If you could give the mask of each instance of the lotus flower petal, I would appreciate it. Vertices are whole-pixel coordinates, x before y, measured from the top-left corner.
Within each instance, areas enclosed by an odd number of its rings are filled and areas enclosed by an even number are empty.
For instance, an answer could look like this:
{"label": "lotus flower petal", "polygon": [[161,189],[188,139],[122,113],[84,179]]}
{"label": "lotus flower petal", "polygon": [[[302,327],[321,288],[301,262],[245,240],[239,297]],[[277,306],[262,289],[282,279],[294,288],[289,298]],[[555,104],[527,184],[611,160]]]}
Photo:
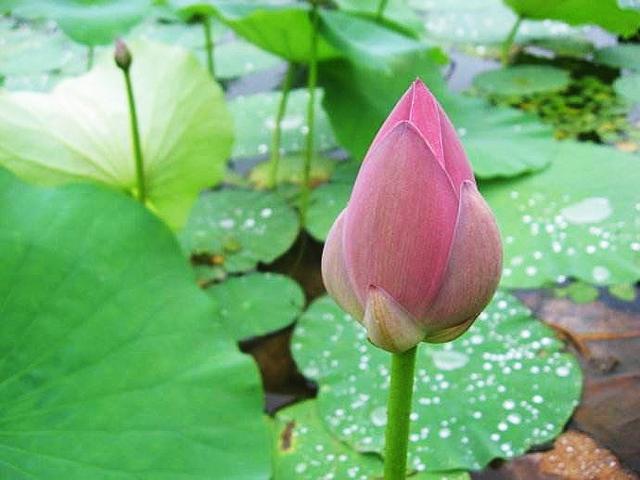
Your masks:
{"label": "lotus flower petal", "polygon": [[455,128],[451,123],[444,111],[440,107],[440,124],[442,133],[443,149],[443,155],[445,168],[455,186],[460,186],[465,181],[469,181],[475,184],[475,180],[472,169],[459,139]]}
{"label": "lotus flower petal", "polygon": [[371,286],[368,293],[364,319],[364,324],[367,330],[368,337],[373,344],[388,351],[400,353],[410,349],[422,341],[425,335],[424,330],[414,318],[385,291],[375,286]]}
{"label": "lotus flower petal", "polygon": [[440,130],[439,117],[441,110],[437,101],[421,80],[416,80],[395,106],[391,113],[382,125],[375,138],[369,151],[370,153],[396,125],[403,121],[409,121],[414,124],[425,140],[435,156],[444,167],[442,140]]}
{"label": "lotus flower petal", "polygon": [[458,198],[447,175],[414,125],[408,122],[399,122],[368,156],[360,169],[344,219],[344,251],[347,271],[361,303],[365,305],[369,286],[374,285],[385,290],[413,316],[421,318],[439,289],[449,255],[458,209]]}
{"label": "lotus flower petal", "polygon": [[328,292],[344,310],[357,320],[361,322],[364,314],[364,309],[353,289],[345,265],[343,250],[343,232],[344,216],[345,210],[342,211],[333,225],[328,235],[323,252],[322,259],[322,275],[324,284]]}
{"label": "lotus flower petal", "polygon": [[[473,183],[467,181],[462,185],[460,206],[456,228],[449,260],[440,290],[425,317],[421,321],[428,326],[427,333],[435,332],[444,341],[450,340],[463,333],[467,329],[455,330],[458,326],[470,324],[481,312],[489,302],[497,286],[502,270],[502,254],[499,231],[491,211]],[[443,334],[443,330],[452,328],[453,332]],[[434,341],[428,336],[428,341]]]}

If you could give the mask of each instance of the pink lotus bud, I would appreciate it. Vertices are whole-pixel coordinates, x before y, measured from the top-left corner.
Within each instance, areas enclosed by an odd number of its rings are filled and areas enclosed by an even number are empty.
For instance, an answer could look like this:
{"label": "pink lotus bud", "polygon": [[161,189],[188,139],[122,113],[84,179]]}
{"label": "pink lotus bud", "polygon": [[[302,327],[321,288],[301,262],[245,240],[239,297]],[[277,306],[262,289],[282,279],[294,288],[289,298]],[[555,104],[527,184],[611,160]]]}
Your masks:
{"label": "pink lotus bud", "polygon": [[349,203],[334,223],[326,241],[322,262],[323,280],[328,291],[338,304],[366,327],[370,339],[375,345],[392,352],[404,352],[420,342],[447,342],[464,333],[489,302],[497,287],[502,267],[502,250],[499,232],[493,214],[477,189],[471,168],[454,128],[437,101],[421,81],[416,80],[394,108],[375,138],[359,171]]}

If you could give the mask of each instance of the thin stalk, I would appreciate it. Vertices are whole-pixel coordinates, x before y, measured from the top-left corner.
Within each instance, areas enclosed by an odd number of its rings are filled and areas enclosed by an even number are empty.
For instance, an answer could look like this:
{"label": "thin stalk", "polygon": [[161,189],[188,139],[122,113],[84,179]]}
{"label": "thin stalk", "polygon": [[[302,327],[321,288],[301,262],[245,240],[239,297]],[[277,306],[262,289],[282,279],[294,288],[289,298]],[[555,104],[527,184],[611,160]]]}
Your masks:
{"label": "thin stalk", "polygon": [[288,97],[291,87],[295,70],[295,66],[293,63],[289,63],[281,89],[281,93],[279,105],[275,121],[274,130],[272,139],[270,165],[270,174],[269,187],[274,189],[277,184],[277,176],[280,158],[281,140],[282,131],[281,130],[281,124],[285,114]]}
{"label": "thin stalk", "polygon": [[318,74],[317,52],[318,38],[318,5],[314,0],[311,15],[312,24],[311,53],[309,65],[308,80],[307,88],[308,92],[307,121],[308,132],[306,139],[306,148],[304,165],[300,207],[301,223],[303,227],[305,224],[310,192],[310,176],[314,145],[315,94]]}
{"label": "thin stalk", "polygon": [[379,22],[383,20],[384,14],[388,1],[389,0],[380,0],[378,6],[376,14],[376,21]]}
{"label": "thin stalk", "polygon": [[387,423],[385,435],[384,464],[384,480],[404,480],[406,476],[408,442],[414,378],[415,363],[417,346],[405,352],[392,354],[391,377],[387,408]]}
{"label": "thin stalk", "polygon": [[214,56],[214,43],[212,39],[212,31],[211,20],[210,16],[206,15],[202,19],[202,23],[204,32],[205,40],[205,47],[207,63],[207,66],[211,76],[215,79]]}
{"label": "thin stalk", "polygon": [[132,137],[133,150],[135,162],[136,172],[138,200],[144,205],[146,201],[146,192],[144,174],[143,158],[142,153],[136,108],[132,84],[130,77],[129,69],[124,69],[123,71],[125,79],[130,117],[130,122]]}
{"label": "thin stalk", "polygon": [[501,52],[501,62],[503,66],[507,66],[509,64],[510,54],[511,49],[518,31],[523,19],[522,17],[518,16],[515,22],[504,41],[502,45]]}
{"label": "thin stalk", "polygon": [[87,70],[91,70],[92,66],[93,68],[95,54],[95,50],[94,46],[88,46],[87,57]]}

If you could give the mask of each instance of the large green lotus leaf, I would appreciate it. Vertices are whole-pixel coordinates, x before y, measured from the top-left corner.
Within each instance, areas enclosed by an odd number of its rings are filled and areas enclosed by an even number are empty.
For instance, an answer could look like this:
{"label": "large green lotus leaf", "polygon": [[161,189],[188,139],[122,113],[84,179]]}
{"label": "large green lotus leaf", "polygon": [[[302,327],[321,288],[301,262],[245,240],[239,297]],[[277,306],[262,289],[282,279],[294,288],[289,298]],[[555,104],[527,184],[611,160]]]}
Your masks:
{"label": "large green lotus leaf", "polygon": [[617,79],[613,85],[615,92],[631,103],[640,103],[640,73],[635,73],[630,75],[626,75]]}
{"label": "large green lotus leaf", "polygon": [[640,45],[636,44],[620,44],[600,49],[595,51],[593,59],[595,62],[614,67],[624,69],[640,70]]}
{"label": "large green lotus leaf", "polygon": [[188,222],[180,234],[180,240],[184,250],[188,253],[199,255],[205,254],[218,256],[222,258],[224,268],[230,272],[246,271],[254,268],[259,262],[269,263],[288,250],[295,240],[299,230],[298,214],[276,193],[245,190],[224,189],[217,191],[209,191],[202,194],[192,209]]}
{"label": "large green lotus leaf", "polygon": [[130,198],[99,186],[77,185],[49,189],[28,186],[3,170],[0,174],[0,203],[4,212],[0,217],[0,349],[3,353],[0,368],[0,478],[13,480],[58,479],[150,480],[219,478],[245,480],[268,477],[270,469],[268,436],[262,415],[262,397],[259,377],[251,359],[238,352],[226,329],[214,321],[214,305],[196,286],[171,232],[161,222]]}
{"label": "large green lotus leaf", "polygon": [[429,47],[419,41],[384,27],[373,20],[358,17],[348,13],[337,10],[321,10],[320,15],[322,31],[327,40],[353,62],[371,67],[384,69],[392,67],[386,60],[390,57],[401,55],[414,54]]}
{"label": "large green lotus leaf", "polygon": [[411,55],[403,55],[389,59],[385,68],[372,68],[361,64],[344,61],[323,62],[320,66],[320,81],[324,87],[324,96],[323,105],[328,115],[339,144],[344,147],[358,160],[362,160],[376,132],[397,101],[415,79],[419,76],[437,96],[445,87],[437,63],[438,51],[417,51]]}
{"label": "large green lotus leaf", "polygon": [[567,0],[551,2],[547,0],[504,0],[516,13],[526,18],[543,20],[548,19],[554,19],[563,21],[571,25],[596,24],[610,31],[627,36],[634,34],[640,27],[640,12],[632,10],[621,9],[616,0]]}
{"label": "large green lotus leaf", "polygon": [[[279,411],[272,423],[274,470],[274,480],[289,480],[346,479],[369,480],[382,477],[383,464],[379,456],[374,454],[363,454],[358,452],[341,442],[328,431],[319,415],[317,401],[309,400]],[[429,473],[424,472],[410,475],[412,480],[469,480],[469,475],[465,472]]]}
{"label": "large green lotus leaf", "polygon": [[570,74],[565,70],[546,65],[517,65],[494,70],[485,71],[474,77],[473,82],[476,87],[485,93],[500,96],[521,96],[530,95],[542,92],[550,92],[564,90],[570,83]]}
{"label": "large green lotus leaf", "polygon": [[[136,183],[128,109],[123,76],[109,55],[89,73],[60,83],[50,94],[26,92],[0,94],[0,163],[27,180],[44,184],[56,184],[79,179],[99,182],[127,191],[135,191]],[[232,142],[232,122],[224,103],[222,91],[192,55],[180,48],[144,42],[131,44],[134,59],[131,74],[137,105],[149,206],[172,227],[179,227],[184,221],[191,205],[200,190],[221,180]]]}
{"label": "large green lotus leaf", "polygon": [[146,0],[21,0],[14,8],[13,13],[18,16],[24,16],[30,18],[45,18],[55,20],[66,34],[77,42],[89,45],[102,45],[111,43],[118,37],[123,35],[134,26],[139,23],[150,10],[151,2]]}
{"label": "large green lotus leaf", "polygon": [[340,10],[376,20],[397,30],[413,36],[423,33],[424,29],[423,21],[409,6],[406,0],[390,0],[386,2],[382,18],[378,20],[377,16],[380,2],[375,0],[336,0],[335,2]]}
{"label": "large green lotus leaf", "polygon": [[223,324],[236,340],[240,340],[262,335],[279,330],[291,324],[302,312],[305,301],[304,293],[298,284],[292,279],[286,276],[277,274],[255,272],[247,275],[232,277],[222,283],[214,285],[206,290],[219,305],[218,314]]}
{"label": "large green lotus leaf", "polygon": [[[216,7],[216,12],[220,19],[230,27],[239,35],[258,46],[274,54],[294,62],[308,63],[311,55],[312,23],[310,19],[310,7],[306,4],[273,5],[265,2],[252,2],[246,1],[222,2],[213,2]],[[320,35],[317,47],[317,58],[323,60],[339,56],[339,52]]]}
{"label": "large green lotus leaf", "polygon": [[[235,121],[237,132],[233,152],[233,157],[249,157],[268,153],[271,147],[272,138],[277,113],[281,96],[281,92],[266,92],[245,96],[238,96],[228,104]],[[307,89],[295,89],[289,92],[285,115],[281,123],[281,142],[280,147],[282,153],[293,153],[303,151],[305,147],[305,137],[308,132],[307,117],[308,93]],[[323,94],[323,90],[317,90],[316,95],[316,102],[314,125],[314,142],[316,151],[326,150],[336,146],[336,140],[327,116],[321,105]]]}
{"label": "large green lotus leaf", "polygon": [[[578,402],[581,390],[581,370],[573,355],[561,352],[564,346],[554,335],[553,330],[531,316],[530,312],[512,296],[499,292],[490,305],[466,334],[452,342],[444,344],[420,344],[418,351],[415,386],[410,429],[409,466],[418,470],[438,471],[456,469],[479,469],[495,458],[508,458],[520,455],[534,445],[545,443],[560,433]],[[323,421],[333,434],[359,451],[382,453],[389,379],[390,355],[367,342],[365,330],[327,296],[315,301],[299,322],[291,342],[294,356],[303,373],[319,383],[318,408]]]}
{"label": "large green lotus leaf", "polygon": [[631,282],[640,279],[640,174],[637,157],[623,153],[611,148],[573,142],[560,142],[557,158],[551,167],[539,173],[506,181],[485,182],[479,187],[496,215],[502,233],[505,257],[502,281],[505,286],[522,288],[539,286],[569,277],[574,277],[589,283],[608,284]]}

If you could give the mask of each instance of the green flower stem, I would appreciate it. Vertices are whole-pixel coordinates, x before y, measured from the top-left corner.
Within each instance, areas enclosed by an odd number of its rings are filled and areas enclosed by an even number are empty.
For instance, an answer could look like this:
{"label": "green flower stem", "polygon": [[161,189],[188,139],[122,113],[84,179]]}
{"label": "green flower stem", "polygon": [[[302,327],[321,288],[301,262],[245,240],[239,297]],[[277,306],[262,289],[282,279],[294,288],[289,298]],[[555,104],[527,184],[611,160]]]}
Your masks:
{"label": "green flower stem", "polygon": [[269,187],[274,188],[277,184],[277,175],[281,152],[280,154],[281,137],[282,133],[281,128],[281,124],[285,114],[288,97],[291,87],[295,70],[295,65],[290,62],[282,86],[280,100],[275,122],[274,130],[272,139],[270,165],[270,174]]}
{"label": "green flower stem", "polygon": [[387,422],[385,436],[384,463],[384,480],[404,480],[406,476],[409,429],[413,389],[415,365],[417,346],[405,352],[392,354],[391,377],[387,408]]}
{"label": "green flower stem", "polygon": [[318,21],[317,2],[314,1],[311,15],[312,25],[311,54],[309,63],[308,80],[307,88],[308,92],[307,121],[308,132],[306,139],[306,147],[300,205],[301,227],[305,226],[310,193],[310,176],[314,145],[315,94],[318,74],[317,48],[318,42]]}
{"label": "green flower stem", "polygon": [[129,69],[127,68],[123,70],[125,79],[130,118],[130,122],[132,137],[133,148],[136,170],[137,188],[138,200],[144,205],[146,201],[146,192],[144,174],[143,158],[142,153],[136,108],[132,84],[131,81]]}
{"label": "green flower stem", "polygon": [[378,6],[376,14],[376,21],[380,21],[383,20],[384,14],[388,1],[389,0],[380,0]]}
{"label": "green flower stem", "polygon": [[205,15],[202,19],[202,23],[204,32],[205,40],[205,47],[207,63],[207,66],[211,76],[215,79],[214,56],[214,43],[212,39],[212,32],[211,19],[209,15]]}
{"label": "green flower stem", "polygon": [[517,33],[522,22],[523,18],[519,16],[518,17],[508,34],[502,45],[501,54],[501,62],[503,66],[507,66],[509,63],[510,51],[515,39]]}
{"label": "green flower stem", "polygon": [[95,53],[95,47],[93,46],[88,46],[87,57],[87,70],[91,70],[92,66],[93,68]]}

